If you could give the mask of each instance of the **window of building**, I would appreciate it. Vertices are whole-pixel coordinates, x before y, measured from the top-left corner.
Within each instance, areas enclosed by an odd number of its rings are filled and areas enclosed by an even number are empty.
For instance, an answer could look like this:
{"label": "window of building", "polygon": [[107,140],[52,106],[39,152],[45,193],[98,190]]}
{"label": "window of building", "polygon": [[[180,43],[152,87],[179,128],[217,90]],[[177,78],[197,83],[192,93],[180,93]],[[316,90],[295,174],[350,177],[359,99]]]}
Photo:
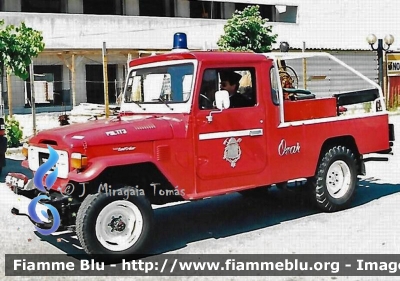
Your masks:
{"label": "window of building", "polygon": [[[277,22],[296,23],[297,21],[297,6],[274,5],[257,5],[259,6],[260,14],[262,18],[266,18],[271,22]],[[248,6],[255,6],[251,4],[237,3],[235,3],[235,10],[237,10],[241,11],[247,7]]]}
{"label": "window of building", "polygon": [[66,0],[21,0],[21,11],[24,12],[49,13],[62,13],[66,12]]}
{"label": "window of building", "polygon": [[[275,6],[271,5],[257,5],[259,6],[260,14],[262,18],[267,18],[271,21],[274,21],[274,18]],[[240,3],[235,3],[235,10],[242,11],[247,7],[250,6],[254,6],[256,5]]]}
{"label": "window of building", "polygon": [[217,19],[221,19],[221,3],[217,2],[209,1],[190,1],[190,18],[202,18]]}
{"label": "window of building", "polygon": [[[34,65],[34,78],[35,100],[37,105],[47,106],[51,104],[54,105],[69,105],[69,96],[65,95],[62,88],[62,65]],[[26,106],[31,106],[31,86],[30,75],[27,80],[26,89]]]}
{"label": "window of building", "polygon": [[111,0],[113,1],[107,0],[83,0],[83,13],[86,14],[110,15],[122,15],[122,0]]}
{"label": "window of building", "polygon": [[[104,104],[104,90],[103,69],[103,65],[85,64],[86,74],[86,86],[87,102],[89,103]],[[110,105],[116,103],[116,90],[115,92],[116,87],[115,82],[117,78],[117,68],[118,68],[116,64],[107,64],[108,80],[108,97]]]}
{"label": "window of building", "polygon": [[139,10],[140,16],[149,16],[168,17],[173,17],[174,15],[174,1],[172,0],[139,0]]}

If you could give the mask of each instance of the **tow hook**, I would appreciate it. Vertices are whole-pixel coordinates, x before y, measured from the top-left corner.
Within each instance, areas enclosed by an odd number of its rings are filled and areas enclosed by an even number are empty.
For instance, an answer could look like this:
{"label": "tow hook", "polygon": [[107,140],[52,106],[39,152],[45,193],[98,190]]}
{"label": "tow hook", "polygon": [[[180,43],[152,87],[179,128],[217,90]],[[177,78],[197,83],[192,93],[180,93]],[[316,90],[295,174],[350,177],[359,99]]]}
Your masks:
{"label": "tow hook", "polygon": [[[11,209],[11,213],[14,215],[19,216],[24,216],[28,217],[31,222],[36,226],[43,229],[50,229],[52,226],[52,222],[46,223],[38,223],[33,220],[32,220],[30,216],[24,213],[20,213],[18,209],[14,207]],[[51,212],[48,211],[49,220],[52,221],[53,216],[52,218]]]}

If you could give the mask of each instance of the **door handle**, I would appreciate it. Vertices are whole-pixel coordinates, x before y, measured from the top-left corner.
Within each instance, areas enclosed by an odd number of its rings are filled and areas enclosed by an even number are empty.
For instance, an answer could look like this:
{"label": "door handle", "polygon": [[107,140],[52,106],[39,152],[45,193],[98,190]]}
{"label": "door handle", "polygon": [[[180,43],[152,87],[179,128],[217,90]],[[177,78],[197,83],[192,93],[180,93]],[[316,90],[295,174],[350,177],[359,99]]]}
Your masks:
{"label": "door handle", "polygon": [[254,130],[250,130],[250,134],[251,138],[253,136],[259,136],[263,135],[263,130],[261,129],[256,129]]}

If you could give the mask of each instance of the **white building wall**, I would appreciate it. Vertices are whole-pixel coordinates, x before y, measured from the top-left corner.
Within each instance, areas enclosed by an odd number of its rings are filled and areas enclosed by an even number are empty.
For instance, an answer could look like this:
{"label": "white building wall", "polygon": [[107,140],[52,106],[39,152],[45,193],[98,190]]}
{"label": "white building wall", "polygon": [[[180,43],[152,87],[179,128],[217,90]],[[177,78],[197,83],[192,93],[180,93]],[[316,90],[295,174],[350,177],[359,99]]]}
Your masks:
{"label": "white building wall", "polygon": [[400,35],[398,9],[395,3],[389,0],[375,1],[370,0],[358,1],[344,1],[326,0],[320,3],[314,0],[306,0],[298,1],[292,0],[293,4],[298,5],[298,19],[297,24],[277,23],[273,23],[274,29],[272,30],[278,34],[278,42],[283,41],[288,41],[292,47],[302,48],[302,42],[306,42],[307,48],[324,49],[355,49],[370,50],[369,46],[366,41],[367,34],[374,33],[378,38],[382,38],[387,34],[392,34],[395,38],[395,42],[391,49],[400,49]]}
{"label": "white building wall", "polygon": [[[13,24],[18,25],[22,21],[32,28],[42,31],[47,50],[101,49],[102,43],[107,42],[108,49],[157,50],[169,50],[172,46],[173,34],[177,32],[186,32],[188,37],[188,44],[190,49],[202,49],[204,45],[216,47],[216,42],[222,33],[226,20],[196,19],[189,19],[190,13],[190,0],[176,0],[175,9],[176,18],[139,17],[139,0],[124,0],[124,10],[125,16],[107,15],[83,15],[83,0],[68,0],[67,5],[68,14],[47,14],[21,13],[21,0],[4,0],[3,7],[7,12],[0,12],[0,18],[5,20],[6,24]],[[317,5],[315,0],[287,0],[279,3],[297,7],[297,23],[273,23],[273,32],[278,34],[277,42],[273,47],[278,48],[280,41],[287,41],[293,48],[302,48],[304,41],[308,49],[332,49],[371,50],[364,38],[370,33],[375,33],[380,39],[390,32],[396,38],[392,50],[400,49],[400,34],[398,12],[393,1],[383,0],[378,2],[370,0],[360,1],[342,1],[326,0],[323,4]],[[86,102],[85,64],[89,62],[86,57],[76,68],[76,75],[77,103]],[[234,2],[257,3],[275,6],[277,0],[255,0],[231,1],[227,0],[221,10],[228,18],[234,11]],[[120,58],[114,57],[109,59],[109,63],[119,63],[118,79],[123,79],[123,66],[126,62],[126,57],[122,56]],[[64,65],[63,70],[63,77],[67,78],[63,85],[64,90],[71,90],[70,79],[70,73]],[[23,84],[13,79],[13,93],[23,93]],[[22,95],[15,94],[14,106],[23,106],[25,102]],[[287,16],[294,16],[293,8],[287,8],[292,13],[277,15],[277,19]],[[49,63],[63,63],[54,59],[49,59]],[[101,57],[94,58],[100,62]]]}
{"label": "white building wall", "polygon": [[184,18],[169,18],[147,17],[104,15],[52,14],[46,14],[40,15],[32,13],[0,13],[0,18],[3,18],[7,24],[12,24],[19,25],[21,21],[25,21],[27,25],[35,29],[42,31],[46,49],[83,49],[92,48],[101,49],[103,42],[107,42],[107,47],[114,49],[118,48],[129,49],[168,49],[172,48],[172,39],[175,32],[185,32],[188,36],[188,44],[190,49],[201,49],[205,41],[215,41],[222,33],[225,20],[192,19]]}

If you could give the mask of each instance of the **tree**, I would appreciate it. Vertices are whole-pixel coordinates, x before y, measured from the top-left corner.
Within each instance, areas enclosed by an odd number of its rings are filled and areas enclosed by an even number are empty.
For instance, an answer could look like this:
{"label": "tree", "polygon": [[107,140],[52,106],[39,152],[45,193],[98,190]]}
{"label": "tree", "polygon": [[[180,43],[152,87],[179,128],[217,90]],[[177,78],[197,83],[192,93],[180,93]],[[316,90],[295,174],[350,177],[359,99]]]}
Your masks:
{"label": "tree", "polygon": [[[20,26],[8,25],[4,26],[4,21],[0,19],[0,58],[1,68],[0,66],[1,75],[3,75],[3,69],[6,68],[7,72],[7,83],[10,85],[9,77],[12,73],[24,80],[28,78],[29,74],[27,70],[32,61],[33,58],[38,56],[39,53],[43,50],[45,46],[41,32],[26,26],[23,21]],[[9,108],[10,115],[12,115],[11,96],[9,95]],[[10,86],[8,92],[10,93]]]}
{"label": "tree", "polygon": [[229,19],[224,27],[224,33],[218,40],[217,44],[222,50],[231,51],[253,51],[257,53],[262,53],[270,51],[272,43],[276,43],[277,34],[272,34],[272,26],[267,26],[268,19],[263,19],[260,14],[259,5],[245,7],[244,11],[238,11],[236,10],[231,19]]}

